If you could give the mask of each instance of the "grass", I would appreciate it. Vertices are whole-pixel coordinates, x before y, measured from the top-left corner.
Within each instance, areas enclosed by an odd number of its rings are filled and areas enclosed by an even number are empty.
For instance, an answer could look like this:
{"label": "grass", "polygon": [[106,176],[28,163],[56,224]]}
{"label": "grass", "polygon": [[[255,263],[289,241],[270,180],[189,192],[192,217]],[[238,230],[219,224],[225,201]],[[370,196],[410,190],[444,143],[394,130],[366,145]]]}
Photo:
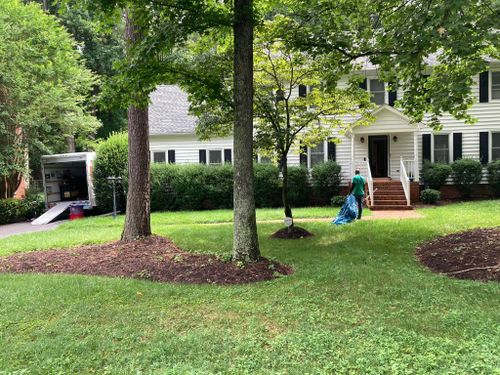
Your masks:
{"label": "grass", "polygon": [[[425,219],[365,221],[337,228],[324,221],[300,224],[315,234],[313,238],[295,241],[273,240],[268,237],[282,224],[260,223],[259,232],[263,254],[294,266],[295,275],[269,282],[229,287],[162,284],[144,281],[67,275],[0,275],[0,374],[94,373],[107,374],[149,373],[156,374],[270,374],[500,374],[500,287],[498,283],[484,283],[451,279],[431,273],[414,261],[413,250],[418,243],[445,234],[477,227],[500,226],[500,201],[460,204],[422,210]],[[154,232],[171,238],[188,251],[227,254],[231,248],[232,225],[225,223],[232,216],[229,211],[154,214],[152,219]],[[118,239],[122,219],[95,218],[66,224],[51,232],[23,235],[0,240],[0,255],[22,251]],[[281,219],[281,211],[265,210],[258,213],[259,219]],[[306,210],[300,215],[296,216],[333,214]],[[219,225],[198,225],[215,221],[224,223]]]}

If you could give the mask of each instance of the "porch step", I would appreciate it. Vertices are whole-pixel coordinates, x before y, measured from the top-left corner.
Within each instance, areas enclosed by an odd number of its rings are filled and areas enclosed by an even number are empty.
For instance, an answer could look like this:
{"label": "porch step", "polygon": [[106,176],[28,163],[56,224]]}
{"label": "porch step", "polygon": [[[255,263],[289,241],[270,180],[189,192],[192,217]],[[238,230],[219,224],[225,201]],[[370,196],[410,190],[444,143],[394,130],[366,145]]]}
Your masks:
{"label": "porch step", "polygon": [[376,210],[410,210],[414,209],[410,206],[402,205],[374,205],[376,206],[371,206],[369,207],[370,209],[375,211]]}
{"label": "porch step", "polygon": [[394,199],[390,200],[381,200],[377,198],[375,198],[374,203],[376,205],[407,205],[407,203],[406,199],[402,200],[398,200]]}
{"label": "porch step", "polygon": [[404,194],[395,194],[393,195],[389,194],[383,195],[375,194],[375,201],[387,201],[398,200],[402,200],[406,201],[406,198]]}

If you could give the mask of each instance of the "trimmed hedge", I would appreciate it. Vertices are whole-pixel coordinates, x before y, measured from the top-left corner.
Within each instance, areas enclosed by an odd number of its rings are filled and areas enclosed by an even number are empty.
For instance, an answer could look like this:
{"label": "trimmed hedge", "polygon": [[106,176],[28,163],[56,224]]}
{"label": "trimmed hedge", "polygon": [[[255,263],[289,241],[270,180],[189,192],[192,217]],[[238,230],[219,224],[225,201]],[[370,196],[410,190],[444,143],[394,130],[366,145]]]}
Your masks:
{"label": "trimmed hedge", "polygon": [[96,158],[94,162],[94,170],[93,174],[94,182],[94,189],[97,205],[102,211],[107,212],[111,211],[113,206],[112,195],[112,185],[108,182],[107,177],[115,176],[123,178],[123,184],[117,184],[117,209],[123,211],[126,209],[126,197],[124,185],[125,185],[127,176],[128,152],[128,137],[127,133],[112,133],[108,139],[99,143],[96,152]]}
{"label": "trimmed hedge", "polygon": [[488,180],[497,197],[500,197],[500,160],[496,160],[488,164],[487,168],[488,174]]}
{"label": "trimmed hedge", "polygon": [[44,202],[44,198],[42,194],[28,196],[24,199],[17,199],[13,198],[3,199],[0,200],[0,224],[5,224],[25,221],[35,217],[43,212],[45,203]]}
{"label": "trimmed hedge", "polygon": [[324,204],[327,204],[332,197],[338,195],[340,190],[341,174],[341,166],[334,161],[328,161],[328,162],[319,164],[313,167],[311,174],[315,196]]}
{"label": "trimmed hedge", "polygon": [[421,191],[420,196],[421,201],[425,204],[435,204],[440,199],[441,195],[440,191],[433,189],[425,189]]}
{"label": "trimmed hedge", "polygon": [[425,185],[432,189],[440,190],[441,186],[445,184],[447,179],[451,175],[452,169],[448,164],[436,163],[424,162],[421,173]]}
{"label": "trimmed hedge", "polygon": [[482,164],[478,161],[471,159],[461,159],[456,161],[451,165],[452,171],[452,176],[455,183],[462,196],[462,197],[466,198],[470,196],[472,190],[472,186],[479,183],[482,178],[483,169]]}
{"label": "trimmed hedge", "polygon": [[254,182],[255,202],[257,208],[268,207],[278,207],[282,205],[281,188],[281,183],[279,177],[279,169],[276,165],[270,164],[256,164],[254,166]]}
{"label": "trimmed hedge", "polygon": [[[288,168],[289,197],[290,204],[295,207],[302,207],[308,205],[308,196],[310,191],[310,187],[308,183],[308,170],[304,167],[294,166]],[[279,182],[282,184],[282,181]]]}

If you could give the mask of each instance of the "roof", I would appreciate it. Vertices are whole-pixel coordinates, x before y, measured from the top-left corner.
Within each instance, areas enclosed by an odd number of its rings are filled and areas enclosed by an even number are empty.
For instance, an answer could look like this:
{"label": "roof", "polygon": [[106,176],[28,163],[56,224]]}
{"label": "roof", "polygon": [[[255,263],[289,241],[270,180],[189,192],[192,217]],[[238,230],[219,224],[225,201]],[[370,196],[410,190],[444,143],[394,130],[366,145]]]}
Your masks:
{"label": "roof", "polygon": [[186,93],[179,87],[175,85],[161,85],[150,95],[151,101],[149,108],[149,129],[150,135],[185,134],[194,134],[197,118],[188,113],[190,104]]}

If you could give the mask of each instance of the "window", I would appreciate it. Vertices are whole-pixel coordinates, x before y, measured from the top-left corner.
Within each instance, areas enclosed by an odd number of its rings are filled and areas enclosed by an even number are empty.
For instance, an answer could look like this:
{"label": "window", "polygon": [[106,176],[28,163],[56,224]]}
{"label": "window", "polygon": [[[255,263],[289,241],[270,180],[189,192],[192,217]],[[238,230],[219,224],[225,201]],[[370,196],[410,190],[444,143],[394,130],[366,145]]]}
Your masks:
{"label": "window", "polygon": [[259,163],[264,164],[270,164],[272,163],[272,159],[270,157],[266,156],[261,156],[259,155],[258,159]]}
{"label": "window", "polygon": [[320,142],[316,147],[310,149],[310,168],[312,168],[316,165],[324,162],[325,158],[325,151],[324,142]]}
{"label": "window", "polygon": [[220,150],[209,150],[209,164],[222,164],[222,151]]}
{"label": "window", "polygon": [[153,152],[153,162],[156,163],[165,163],[166,161],[166,154],[163,150],[162,152]]}
{"label": "window", "polygon": [[370,79],[369,82],[369,90],[372,95],[371,100],[374,104],[381,105],[385,103],[385,87],[384,82],[378,79]]}
{"label": "window", "polygon": [[492,160],[499,160],[500,158],[500,133],[492,133]]}
{"label": "window", "polygon": [[449,163],[449,137],[446,133],[446,135],[434,135],[434,162],[439,163]]}
{"label": "window", "polygon": [[500,100],[500,71],[495,71],[497,72],[491,72],[491,99],[494,100]]}

